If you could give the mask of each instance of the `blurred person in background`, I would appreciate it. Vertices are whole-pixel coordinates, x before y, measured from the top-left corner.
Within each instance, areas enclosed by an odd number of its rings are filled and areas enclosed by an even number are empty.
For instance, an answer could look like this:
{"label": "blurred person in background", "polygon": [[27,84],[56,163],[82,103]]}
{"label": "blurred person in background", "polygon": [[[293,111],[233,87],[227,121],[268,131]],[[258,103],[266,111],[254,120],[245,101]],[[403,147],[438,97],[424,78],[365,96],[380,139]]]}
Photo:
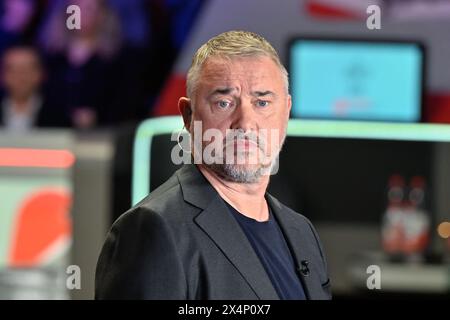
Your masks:
{"label": "blurred person in background", "polygon": [[[72,120],[73,126],[80,128],[88,128],[110,126],[125,123],[137,124],[141,120],[148,117],[164,83],[170,73],[173,62],[204,1],[117,0],[56,0],[49,3],[48,10],[40,35],[39,42],[47,61],[49,69],[49,81],[48,85],[52,100],[64,106]],[[69,5],[79,5],[81,13],[81,30],[70,30],[65,26],[68,15],[65,11]]]}
{"label": "blurred person in background", "polygon": [[157,102],[161,91],[169,79],[173,65],[197,17],[207,0],[109,0],[110,5],[115,9],[121,21],[123,32],[124,42],[120,57],[122,66],[119,71],[127,81],[134,81],[133,86],[122,86],[129,91],[121,96],[123,102],[119,105],[127,104],[128,113],[126,117],[140,120],[152,115],[154,106]]}
{"label": "blurred person in background", "polygon": [[67,126],[68,122],[61,111],[49,104],[42,91],[42,87],[44,76],[43,66],[38,53],[32,46],[14,46],[7,49],[4,53],[1,59],[1,81],[3,92],[1,100],[0,119],[0,126],[15,132],[23,132],[35,127],[60,127]]}
{"label": "blurred person in background", "polygon": [[[116,119],[112,118],[115,112],[112,106],[117,94],[124,89],[119,86],[118,78],[120,74],[116,67],[117,58],[122,45],[122,39],[120,23],[116,15],[104,0],[63,0],[54,2],[50,9],[48,18],[42,30],[40,42],[46,56],[49,67],[49,77],[48,88],[52,101],[62,106],[70,117],[74,127],[84,129],[110,124]],[[79,6],[81,13],[81,28],[70,30],[66,27],[67,14],[66,9],[70,4]]]}
{"label": "blurred person in background", "polygon": [[23,43],[32,43],[36,35],[36,31],[42,17],[42,13],[43,13],[47,4],[47,0],[2,0],[0,3],[0,55],[6,49],[14,44]]}

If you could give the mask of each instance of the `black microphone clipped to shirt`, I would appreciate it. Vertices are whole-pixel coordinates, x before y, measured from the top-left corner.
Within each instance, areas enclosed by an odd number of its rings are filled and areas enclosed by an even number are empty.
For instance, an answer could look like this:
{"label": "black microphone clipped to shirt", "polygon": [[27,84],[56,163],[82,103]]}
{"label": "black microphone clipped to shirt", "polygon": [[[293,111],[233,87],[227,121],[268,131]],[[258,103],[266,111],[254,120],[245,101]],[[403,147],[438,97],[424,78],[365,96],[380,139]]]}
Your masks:
{"label": "black microphone clipped to shirt", "polygon": [[300,265],[297,269],[299,273],[303,276],[309,276],[310,272],[310,270],[308,266],[309,265],[309,261],[307,260],[302,260],[301,263],[301,267]]}

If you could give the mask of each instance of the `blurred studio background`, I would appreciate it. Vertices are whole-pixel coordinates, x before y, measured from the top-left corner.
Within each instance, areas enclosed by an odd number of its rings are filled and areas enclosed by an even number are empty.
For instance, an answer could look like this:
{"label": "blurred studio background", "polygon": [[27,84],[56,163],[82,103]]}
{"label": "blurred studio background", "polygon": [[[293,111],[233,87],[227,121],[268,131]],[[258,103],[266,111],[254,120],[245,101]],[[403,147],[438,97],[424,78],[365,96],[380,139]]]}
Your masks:
{"label": "blurred studio background", "polygon": [[[171,133],[183,127],[177,111],[177,99],[185,94],[185,76],[195,50],[211,36],[233,29],[244,29],[261,34],[275,46],[289,71],[293,105],[287,141],[280,159],[280,171],[272,180],[269,190],[283,202],[308,217],[317,228],[326,251],[334,299],[411,297],[450,298],[450,0],[34,0],[0,0],[0,299],[93,299],[95,264],[106,234],[115,219],[169,177],[177,167],[170,161]],[[66,23],[71,14],[65,10],[73,3],[81,8],[81,30],[69,30]],[[368,18],[375,12],[366,10],[371,4],[381,7],[380,26]],[[378,269],[381,275],[380,283],[372,277]]]}

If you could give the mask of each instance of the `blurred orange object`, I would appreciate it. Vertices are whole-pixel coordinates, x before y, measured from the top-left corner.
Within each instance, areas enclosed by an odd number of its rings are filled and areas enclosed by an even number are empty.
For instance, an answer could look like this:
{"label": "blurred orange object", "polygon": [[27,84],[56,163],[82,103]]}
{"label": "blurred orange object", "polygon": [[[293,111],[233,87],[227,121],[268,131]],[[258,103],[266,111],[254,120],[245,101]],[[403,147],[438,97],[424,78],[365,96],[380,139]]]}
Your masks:
{"label": "blurred orange object", "polygon": [[63,189],[42,189],[27,198],[17,214],[12,235],[12,243],[9,256],[9,265],[13,267],[27,267],[36,266],[45,263],[62,252],[70,245],[71,233],[71,220],[69,215],[71,202],[71,195]]}

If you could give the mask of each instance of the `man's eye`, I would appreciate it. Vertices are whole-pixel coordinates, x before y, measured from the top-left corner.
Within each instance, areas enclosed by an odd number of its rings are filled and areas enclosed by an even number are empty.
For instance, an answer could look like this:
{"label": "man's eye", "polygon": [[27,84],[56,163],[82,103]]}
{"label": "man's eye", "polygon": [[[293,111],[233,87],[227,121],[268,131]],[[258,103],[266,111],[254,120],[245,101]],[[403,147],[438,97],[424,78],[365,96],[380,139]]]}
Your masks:
{"label": "man's eye", "polygon": [[262,100],[258,100],[257,102],[257,106],[260,107],[267,107],[269,105],[269,101]]}
{"label": "man's eye", "polygon": [[221,108],[228,108],[231,104],[231,102],[223,100],[222,100],[218,102],[218,106]]}

